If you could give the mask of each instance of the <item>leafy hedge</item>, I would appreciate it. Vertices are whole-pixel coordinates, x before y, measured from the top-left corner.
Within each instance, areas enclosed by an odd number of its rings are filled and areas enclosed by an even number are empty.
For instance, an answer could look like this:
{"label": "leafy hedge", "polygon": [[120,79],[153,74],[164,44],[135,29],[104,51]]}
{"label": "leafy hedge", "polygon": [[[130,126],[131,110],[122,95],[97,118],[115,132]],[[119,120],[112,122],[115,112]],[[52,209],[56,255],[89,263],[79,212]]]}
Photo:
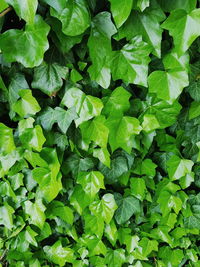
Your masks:
{"label": "leafy hedge", "polygon": [[106,267],[134,266],[138,267],[163,266],[200,266],[200,233],[200,152],[200,38],[200,9],[198,0],[20,0],[1,0],[0,5],[0,103],[0,260],[3,266],[19,267],[23,266],[38,267],[43,266]]}

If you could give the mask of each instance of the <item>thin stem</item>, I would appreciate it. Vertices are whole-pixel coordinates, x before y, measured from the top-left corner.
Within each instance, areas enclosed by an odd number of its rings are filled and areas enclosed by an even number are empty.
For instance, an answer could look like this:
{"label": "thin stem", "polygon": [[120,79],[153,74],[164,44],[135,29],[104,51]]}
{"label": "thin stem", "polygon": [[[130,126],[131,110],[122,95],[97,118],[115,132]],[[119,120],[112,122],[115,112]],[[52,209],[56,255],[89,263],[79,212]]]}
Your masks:
{"label": "thin stem", "polygon": [[1,17],[5,16],[8,12],[12,10],[12,7],[9,7],[7,8],[0,13],[0,17]]}

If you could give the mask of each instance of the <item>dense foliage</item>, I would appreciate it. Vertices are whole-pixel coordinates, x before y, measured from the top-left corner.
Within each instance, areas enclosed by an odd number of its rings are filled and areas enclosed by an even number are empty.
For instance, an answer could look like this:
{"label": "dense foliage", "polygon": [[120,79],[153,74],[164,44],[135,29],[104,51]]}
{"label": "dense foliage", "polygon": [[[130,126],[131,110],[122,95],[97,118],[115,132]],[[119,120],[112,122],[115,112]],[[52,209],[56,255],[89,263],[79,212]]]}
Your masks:
{"label": "dense foliage", "polygon": [[200,38],[200,9],[198,0],[11,0],[0,0],[0,103],[0,265],[14,267],[31,266],[116,267],[125,266],[146,267],[157,266],[161,267],[200,266],[200,169]]}

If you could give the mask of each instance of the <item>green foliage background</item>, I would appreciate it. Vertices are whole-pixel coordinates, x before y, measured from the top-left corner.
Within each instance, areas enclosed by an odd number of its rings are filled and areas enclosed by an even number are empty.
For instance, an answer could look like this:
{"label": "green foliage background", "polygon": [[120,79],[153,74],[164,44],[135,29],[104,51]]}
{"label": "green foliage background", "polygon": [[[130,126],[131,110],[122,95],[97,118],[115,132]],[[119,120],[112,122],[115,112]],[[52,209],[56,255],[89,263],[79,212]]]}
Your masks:
{"label": "green foliage background", "polygon": [[[200,8],[197,0],[16,0],[1,0],[0,5],[0,103],[0,265],[18,267],[24,266],[37,267],[43,266],[104,267],[134,266],[139,267],[157,266],[161,267],[200,266],[200,192],[200,74]],[[10,6],[12,10],[4,12]]]}

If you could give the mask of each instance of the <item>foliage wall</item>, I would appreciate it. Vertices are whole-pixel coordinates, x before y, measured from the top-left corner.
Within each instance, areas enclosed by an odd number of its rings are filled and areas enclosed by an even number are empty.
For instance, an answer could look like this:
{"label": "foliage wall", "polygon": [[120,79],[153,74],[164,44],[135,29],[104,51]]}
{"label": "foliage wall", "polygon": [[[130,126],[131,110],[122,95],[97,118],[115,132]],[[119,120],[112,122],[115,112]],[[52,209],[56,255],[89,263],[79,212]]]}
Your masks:
{"label": "foliage wall", "polygon": [[198,0],[15,0],[1,0],[0,5],[0,143],[0,261],[3,266],[19,267],[23,266],[38,267],[42,266],[105,267],[135,266],[140,267],[157,266],[161,267],[200,266],[199,254],[200,207],[200,83],[200,10]]}

